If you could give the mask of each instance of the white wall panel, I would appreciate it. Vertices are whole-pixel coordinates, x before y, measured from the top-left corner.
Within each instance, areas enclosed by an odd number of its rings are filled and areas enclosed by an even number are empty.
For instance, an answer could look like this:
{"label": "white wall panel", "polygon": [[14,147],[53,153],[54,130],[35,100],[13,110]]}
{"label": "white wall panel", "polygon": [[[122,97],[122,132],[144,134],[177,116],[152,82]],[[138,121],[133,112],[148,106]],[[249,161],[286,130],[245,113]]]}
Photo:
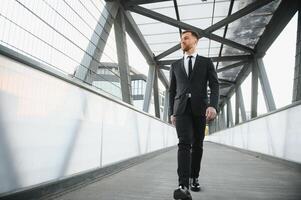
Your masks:
{"label": "white wall panel", "polygon": [[301,163],[301,153],[300,149],[301,143],[301,106],[300,103],[287,108],[253,120],[215,133],[206,137],[206,140],[253,151],[265,154],[294,162]]}
{"label": "white wall panel", "polygon": [[39,184],[49,182],[101,167],[136,156],[156,150],[178,144],[175,129],[171,126],[121,103],[117,103],[109,99],[47,74],[10,59],[4,56],[0,56],[0,194],[19,190]]}

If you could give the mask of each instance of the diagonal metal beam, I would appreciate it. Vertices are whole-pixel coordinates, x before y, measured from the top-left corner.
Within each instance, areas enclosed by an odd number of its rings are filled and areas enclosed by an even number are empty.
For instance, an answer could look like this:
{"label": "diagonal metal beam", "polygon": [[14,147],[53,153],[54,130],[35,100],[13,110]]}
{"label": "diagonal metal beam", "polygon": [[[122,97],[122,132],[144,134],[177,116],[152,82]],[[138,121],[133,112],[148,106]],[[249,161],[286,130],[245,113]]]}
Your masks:
{"label": "diagonal metal beam", "polygon": [[276,106],[272,92],[268,78],[265,68],[262,58],[260,58],[255,60],[256,67],[258,68],[259,75],[259,79],[261,84],[262,90],[263,93],[266,106],[268,112],[275,110],[276,110]]}
{"label": "diagonal metal beam", "polygon": [[178,21],[170,17],[161,14],[142,7],[140,6],[131,6],[126,8],[131,11],[151,18],[162,22],[179,28],[186,29],[184,30],[190,29],[195,31],[199,33],[200,36],[219,42],[237,49],[253,54],[254,50],[248,47],[230,40],[226,39],[214,34],[208,32],[204,30],[188,24],[180,21]]}
{"label": "diagonal metal beam", "polygon": [[217,79],[221,82],[232,84],[235,84],[235,81],[228,80],[226,79],[219,78]]}
{"label": "diagonal metal beam", "polygon": [[[228,18],[231,14],[233,9],[234,1],[236,0],[231,0],[230,3],[228,13],[227,17],[228,15]],[[227,24],[224,29],[223,36],[223,38],[225,38],[227,33],[229,24]],[[221,44],[218,56],[221,57],[222,55],[224,45],[222,44]],[[216,64],[216,70],[218,69],[219,63],[218,61]]]}
{"label": "diagonal metal beam", "polygon": [[211,57],[211,60],[214,62],[220,61],[218,62],[227,61],[235,61],[248,60],[252,58],[252,56],[250,55],[231,55],[233,56],[229,56],[215,57]]}
{"label": "diagonal metal beam", "polygon": [[239,67],[247,63],[248,62],[250,61],[248,60],[244,60],[236,63],[232,64],[231,64],[222,68],[218,68],[220,69],[216,70],[217,72],[218,73],[228,70],[238,67]]}
{"label": "diagonal metal beam", "polygon": [[295,58],[295,68],[294,72],[293,89],[292,102],[295,102],[301,100],[301,4],[299,1],[298,23],[297,21],[297,32]]}
{"label": "diagonal metal beam", "polygon": [[120,8],[114,22],[115,38],[117,50],[118,65],[118,69],[120,74],[120,80],[122,99],[125,103],[132,104],[131,83],[130,72],[127,47],[126,36],[126,30],[125,26],[124,13],[121,8]]}
{"label": "diagonal metal beam", "polygon": [[219,88],[222,89],[231,87],[231,84],[224,84],[220,83]]}
{"label": "diagonal metal beam", "polygon": [[[168,88],[169,83],[162,70],[163,69],[155,69],[157,68],[157,64],[154,58],[154,56],[150,48],[144,38],[142,34],[134,20],[129,11],[125,11],[124,14],[125,18],[126,30],[146,60],[149,65],[149,69],[146,88],[143,105],[143,111],[148,112],[151,99],[152,89],[156,89],[157,89],[156,85],[157,83],[155,79],[159,78],[163,85],[167,88]],[[156,116],[159,116],[157,111]],[[153,91],[156,92],[155,90]]]}
{"label": "diagonal metal beam", "polygon": [[180,43],[176,45],[163,52],[155,57],[156,60],[159,60],[165,57],[178,50],[181,48],[181,44]]}
{"label": "diagonal metal beam", "polygon": [[261,36],[255,47],[256,54],[260,57],[265,54],[265,53],[273,43],[297,11],[298,9],[298,0],[283,0],[279,5],[277,9],[274,13],[270,21],[266,27],[265,30]]}
{"label": "diagonal metal beam", "polygon": [[[137,25],[129,11],[125,11],[124,13],[125,17],[126,30],[138,48],[139,49],[146,60],[150,67],[157,65],[155,59],[154,60],[154,55],[147,43],[145,39]],[[162,69],[159,69],[159,73],[158,73],[160,81],[165,85],[168,85],[168,83],[167,79],[162,71]]]}
{"label": "diagonal metal beam", "polygon": [[[206,32],[213,32],[226,25],[248,14],[273,1],[274,0],[258,0],[253,3],[250,4],[244,8],[236,12],[222,20],[205,29]],[[172,53],[176,51],[181,48],[180,44],[178,44],[170,48],[164,52],[156,56],[156,60],[162,59],[163,58]]]}
{"label": "diagonal metal beam", "polygon": [[[177,20],[180,21],[180,19],[178,7],[177,0],[173,0],[174,4],[175,11]],[[179,33],[181,37],[182,31],[182,30],[183,29],[179,28]]]}
{"label": "diagonal metal beam", "polygon": [[158,118],[160,118],[160,110],[159,95],[158,80],[158,68],[155,68],[155,74],[153,86],[153,94],[154,102],[155,116]]}
{"label": "diagonal metal beam", "polygon": [[170,70],[170,66],[163,65],[158,67],[163,70],[168,70],[169,71]]}
{"label": "diagonal metal beam", "polygon": [[[81,67],[77,69],[74,76],[90,84],[92,83],[90,78],[89,75],[94,74],[90,72],[95,72],[97,68],[99,65],[99,61],[101,57],[111,29],[118,11],[119,9],[119,3],[115,2],[107,2],[105,6],[105,7],[107,11],[102,13],[101,18],[100,16],[99,21],[104,17],[102,16],[106,16],[106,20],[104,25],[103,27],[99,26],[99,23],[96,27],[96,30],[91,37],[91,40],[95,40],[94,43],[97,44],[96,46],[90,42],[89,43],[87,47],[87,52],[91,52],[92,56],[92,58],[91,59],[89,55],[85,54],[81,62],[84,66],[88,66],[88,68]],[[98,34],[97,36],[96,32],[97,30]]]}

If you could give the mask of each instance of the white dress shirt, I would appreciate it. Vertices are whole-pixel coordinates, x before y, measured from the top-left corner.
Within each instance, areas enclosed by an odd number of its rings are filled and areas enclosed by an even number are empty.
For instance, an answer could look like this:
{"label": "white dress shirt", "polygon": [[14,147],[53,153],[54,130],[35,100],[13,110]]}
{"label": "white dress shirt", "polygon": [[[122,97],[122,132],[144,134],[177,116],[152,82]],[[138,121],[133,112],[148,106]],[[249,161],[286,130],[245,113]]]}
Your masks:
{"label": "white dress shirt", "polygon": [[[184,57],[184,67],[187,75],[188,77],[189,71],[189,65],[188,67],[189,63],[189,57],[188,57],[189,55],[185,52]],[[194,68],[195,60],[196,60],[197,52],[194,53],[189,56],[193,56],[192,57],[191,59],[192,61],[192,69]]]}

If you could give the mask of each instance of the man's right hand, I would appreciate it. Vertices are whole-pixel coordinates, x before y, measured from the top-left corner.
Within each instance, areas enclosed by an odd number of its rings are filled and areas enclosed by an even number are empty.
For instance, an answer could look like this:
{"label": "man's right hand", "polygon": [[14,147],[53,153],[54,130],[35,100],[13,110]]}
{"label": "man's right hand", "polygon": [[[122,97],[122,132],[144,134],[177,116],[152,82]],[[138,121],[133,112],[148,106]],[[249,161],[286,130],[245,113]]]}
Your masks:
{"label": "man's right hand", "polygon": [[173,115],[171,115],[170,118],[172,125],[174,125],[175,127],[176,123],[176,117]]}

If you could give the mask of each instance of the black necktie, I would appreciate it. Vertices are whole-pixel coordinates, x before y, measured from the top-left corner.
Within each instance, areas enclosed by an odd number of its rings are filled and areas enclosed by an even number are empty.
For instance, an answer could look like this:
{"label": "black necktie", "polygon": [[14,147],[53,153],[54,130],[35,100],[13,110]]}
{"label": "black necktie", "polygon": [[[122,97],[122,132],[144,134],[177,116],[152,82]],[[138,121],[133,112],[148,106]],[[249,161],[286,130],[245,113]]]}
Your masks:
{"label": "black necktie", "polygon": [[194,56],[188,56],[189,60],[188,65],[188,77],[190,80],[190,78],[192,71],[192,57]]}

